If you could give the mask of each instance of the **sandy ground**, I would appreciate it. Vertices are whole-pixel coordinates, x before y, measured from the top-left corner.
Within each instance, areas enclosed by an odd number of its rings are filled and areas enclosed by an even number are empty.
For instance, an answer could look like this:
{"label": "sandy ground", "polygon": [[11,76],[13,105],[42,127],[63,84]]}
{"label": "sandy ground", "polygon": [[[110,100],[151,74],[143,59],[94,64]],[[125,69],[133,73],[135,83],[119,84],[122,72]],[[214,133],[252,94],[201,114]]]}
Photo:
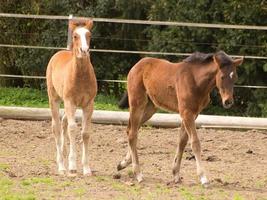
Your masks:
{"label": "sandy ground", "polygon": [[[247,199],[251,200],[255,199],[262,200],[267,199],[267,131],[245,130],[226,130],[198,129],[203,151],[202,156],[211,184],[209,188],[204,188],[197,182],[195,162],[188,144],[182,162],[181,173],[183,180],[181,184],[169,186],[165,184],[172,179],[171,167],[179,134],[179,129],[167,129],[144,127],[140,130],[138,147],[141,166],[145,179],[144,183],[138,184],[132,177],[131,166],[121,172],[121,179],[113,179],[112,175],[116,172],[116,165],[125,155],[127,146],[125,126],[94,124],[90,144],[90,158],[91,168],[96,172],[94,177],[83,177],[81,171],[80,136],[77,134],[78,160],[78,176],[74,178],[57,176],[55,157],[55,142],[50,129],[51,121],[36,121],[2,120],[0,124],[0,187],[7,187],[6,191],[0,189],[0,199],[5,199],[4,195],[37,199],[186,199],[190,200],[199,199],[211,199],[218,200],[233,199],[238,200]],[[8,180],[8,186],[4,184]]]}

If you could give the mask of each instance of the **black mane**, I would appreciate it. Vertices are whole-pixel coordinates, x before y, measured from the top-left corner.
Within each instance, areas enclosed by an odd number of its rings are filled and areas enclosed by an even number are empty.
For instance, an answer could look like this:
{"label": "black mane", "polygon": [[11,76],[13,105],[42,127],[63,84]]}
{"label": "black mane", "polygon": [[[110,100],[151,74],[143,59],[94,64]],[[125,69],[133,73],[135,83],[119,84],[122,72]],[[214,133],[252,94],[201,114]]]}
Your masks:
{"label": "black mane", "polygon": [[213,61],[213,56],[216,56],[217,60],[221,63],[219,63],[221,67],[227,66],[231,65],[233,61],[225,52],[221,51],[220,51],[216,53],[209,53],[207,54],[199,52],[196,52],[191,55],[183,60],[183,62],[198,64],[203,64],[208,63],[212,61]]}
{"label": "black mane", "polygon": [[213,59],[213,55],[214,55],[213,53],[209,53],[207,54],[199,52],[196,52],[192,54],[188,57],[183,60],[183,62],[192,63],[197,63],[202,64],[211,62]]}
{"label": "black mane", "polygon": [[220,63],[219,63],[221,67],[223,67],[228,66],[233,64],[233,62],[232,58],[228,56],[225,52],[221,51],[220,51],[215,54],[215,55],[217,59],[218,59]]}

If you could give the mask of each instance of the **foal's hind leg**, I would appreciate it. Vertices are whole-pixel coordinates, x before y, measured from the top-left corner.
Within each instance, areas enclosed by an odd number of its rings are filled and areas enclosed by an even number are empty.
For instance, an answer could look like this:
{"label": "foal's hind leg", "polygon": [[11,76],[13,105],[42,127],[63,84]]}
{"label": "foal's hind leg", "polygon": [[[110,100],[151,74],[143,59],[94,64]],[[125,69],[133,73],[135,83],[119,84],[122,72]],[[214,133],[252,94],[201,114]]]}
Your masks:
{"label": "foal's hind leg", "polygon": [[[139,126],[139,128],[148,120],[151,118],[156,111],[157,109],[151,101],[150,100],[147,104],[145,109],[143,115],[141,122]],[[118,164],[117,169],[118,171],[123,169],[127,167],[128,165],[132,163],[131,153],[130,146],[128,146],[127,154],[126,155],[124,159]],[[130,119],[129,122],[127,130],[127,134],[129,131],[130,123]]]}
{"label": "foal's hind leg", "polygon": [[143,180],[143,176],[140,170],[139,161],[137,151],[137,142],[138,130],[140,126],[142,118],[143,113],[143,109],[142,107],[139,107],[131,109],[130,114],[129,125],[129,129],[127,133],[128,135],[128,141],[129,147],[131,154],[133,171],[138,181],[139,182],[141,182]]}
{"label": "foal's hind leg", "polygon": [[182,123],[181,127],[180,134],[178,142],[178,146],[176,152],[175,159],[174,157],[173,167],[172,171],[174,179],[174,183],[179,183],[181,181],[180,174],[180,168],[182,156],[186,145],[188,141],[188,136],[185,130],[183,123]]}
{"label": "foal's hind leg", "polygon": [[[122,161],[121,160],[117,166],[117,170],[119,171],[126,168],[126,167],[132,163],[131,151],[130,150],[129,143],[128,146],[127,153],[125,157]],[[129,130],[129,124],[127,128],[127,134]],[[129,122],[130,124],[130,121]]]}
{"label": "foal's hind leg", "polygon": [[93,99],[86,108],[82,108],[83,112],[82,131],[83,148],[82,155],[83,173],[85,175],[92,175],[92,172],[89,166],[88,154],[88,150],[90,133],[91,118],[93,113]]}
{"label": "foal's hind leg", "polygon": [[[143,176],[140,170],[139,162],[136,145],[137,145],[137,138],[138,130],[144,121],[148,120],[154,113],[157,110],[155,109],[149,111],[151,112],[147,113],[145,112],[148,105],[146,104],[145,106],[141,105],[137,106],[132,106],[130,110],[130,120],[129,118],[130,124],[128,134],[128,138],[130,150],[132,158],[132,163],[133,171],[135,175],[138,182],[140,182],[143,180]],[[148,101],[145,99],[143,99],[143,102]]]}

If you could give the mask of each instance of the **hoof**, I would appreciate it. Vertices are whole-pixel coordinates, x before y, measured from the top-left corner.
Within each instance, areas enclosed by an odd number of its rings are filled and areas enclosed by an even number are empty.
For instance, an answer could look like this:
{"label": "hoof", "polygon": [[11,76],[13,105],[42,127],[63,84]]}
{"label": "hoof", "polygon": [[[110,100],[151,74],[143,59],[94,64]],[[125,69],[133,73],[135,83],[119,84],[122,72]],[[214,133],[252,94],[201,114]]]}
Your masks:
{"label": "hoof", "polygon": [[120,162],[117,166],[117,171],[118,171],[122,170],[126,168],[126,166],[122,166]]}
{"label": "hoof", "polygon": [[83,170],[83,175],[86,176],[93,176],[94,175],[92,171],[89,167],[85,167]]}
{"label": "hoof", "polygon": [[88,177],[94,176],[95,175],[91,172],[86,172],[88,173],[83,173],[83,176]]}
{"label": "hoof", "polygon": [[142,174],[141,173],[137,175],[136,178],[138,182],[139,183],[143,182],[144,179]]}
{"label": "hoof", "polygon": [[66,175],[66,170],[59,170],[58,173],[61,177],[62,176]]}
{"label": "hoof", "polygon": [[174,184],[178,184],[182,182],[182,178],[180,176],[176,176],[173,178],[173,182]]}
{"label": "hoof", "polygon": [[136,185],[132,182],[129,181],[124,183],[128,186],[132,186]]}
{"label": "hoof", "polygon": [[174,186],[179,184],[182,183],[182,178],[178,177],[180,178],[172,178],[174,179],[166,183],[167,186]]}
{"label": "hoof", "polygon": [[121,174],[119,173],[115,173],[112,175],[113,179],[120,179],[121,178]]}
{"label": "hoof", "polygon": [[209,186],[209,182],[207,178],[205,177],[207,176],[202,176],[200,179],[202,186],[206,188]]}
{"label": "hoof", "polygon": [[77,170],[69,170],[68,176],[71,177],[76,177],[77,175]]}
{"label": "hoof", "polygon": [[205,188],[209,188],[210,184],[208,182],[201,185]]}

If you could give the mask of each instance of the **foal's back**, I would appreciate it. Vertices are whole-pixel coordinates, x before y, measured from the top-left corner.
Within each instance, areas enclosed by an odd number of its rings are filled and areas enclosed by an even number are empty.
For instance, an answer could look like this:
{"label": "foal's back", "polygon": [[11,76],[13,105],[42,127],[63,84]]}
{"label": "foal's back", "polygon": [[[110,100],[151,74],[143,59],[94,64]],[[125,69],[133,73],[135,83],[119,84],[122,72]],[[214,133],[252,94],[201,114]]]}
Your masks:
{"label": "foal's back", "polygon": [[129,96],[132,92],[132,94],[137,94],[138,92],[132,90],[138,90],[142,92],[147,94],[152,102],[158,107],[171,111],[178,112],[178,103],[176,93],[176,84],[177,76],[176,74],[184,68],[184,63],[172,63],[168,61],[163,59],[151,58],[147,57],[140,60],[130,71],[128,75],[128,86],[129,84],[128,90]]}

